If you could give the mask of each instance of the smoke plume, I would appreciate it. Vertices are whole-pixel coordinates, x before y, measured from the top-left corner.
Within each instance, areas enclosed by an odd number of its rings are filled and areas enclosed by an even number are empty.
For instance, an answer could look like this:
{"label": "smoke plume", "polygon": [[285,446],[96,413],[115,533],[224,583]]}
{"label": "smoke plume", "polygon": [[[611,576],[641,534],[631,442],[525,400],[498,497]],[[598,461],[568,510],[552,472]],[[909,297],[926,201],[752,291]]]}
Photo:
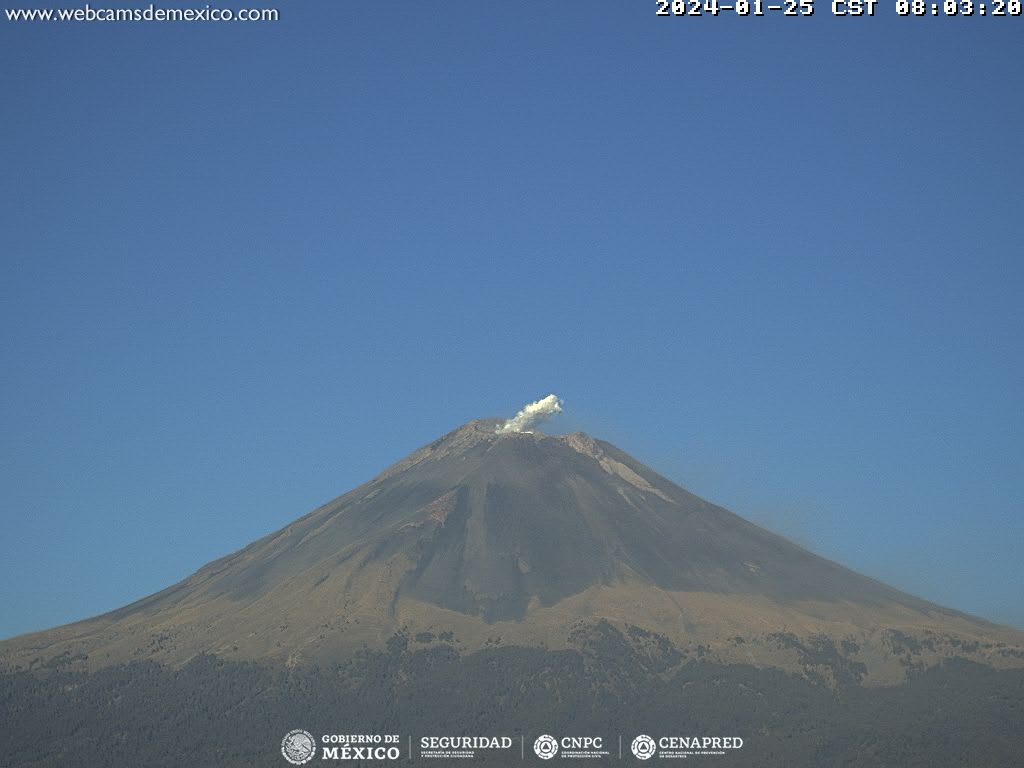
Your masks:
{"label": "smoke plume", "polygon": [[545,421],[554,415],[562,411],[562,400],[553,394],[549,395],[539,400],[526,405],[512,418],[496,429],[496,433],[521,432],[528,431],[530,427]]}

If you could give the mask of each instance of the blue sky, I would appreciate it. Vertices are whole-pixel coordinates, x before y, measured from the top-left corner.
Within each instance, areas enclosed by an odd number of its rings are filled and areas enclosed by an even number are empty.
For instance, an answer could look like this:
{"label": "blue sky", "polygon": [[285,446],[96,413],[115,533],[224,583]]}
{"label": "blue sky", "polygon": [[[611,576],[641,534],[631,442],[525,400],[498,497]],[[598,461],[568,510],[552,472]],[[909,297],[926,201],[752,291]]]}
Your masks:
{"label": "blue sky", "polygon": [[1024,368],[1023,70],[1019,18],[898,18],[888,5],[873,19],[833,19],[823,3],[812,18],[657,19],[653,3],[362,4],[306,1],[281,4],[282,22],[262,25],[0,24],[0,212],[0,521],[0,637],[92,616],[158,590],[372,476],[387,464],[473,417],[512,414],[522,403],[555,391],[567,401],[556,427],[603,436],[688,488],[831,558],[931,600],[1023,628]]}

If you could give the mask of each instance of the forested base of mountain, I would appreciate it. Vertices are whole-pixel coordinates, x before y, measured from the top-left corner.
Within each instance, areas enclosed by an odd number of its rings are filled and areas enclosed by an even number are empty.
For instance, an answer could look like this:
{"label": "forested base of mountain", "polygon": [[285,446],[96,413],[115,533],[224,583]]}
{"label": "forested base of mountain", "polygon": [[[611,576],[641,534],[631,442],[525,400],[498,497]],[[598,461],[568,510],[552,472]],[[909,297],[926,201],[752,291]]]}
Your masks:
{"label": "forested base of mountain", "polygon": [[[898,766],[902,768],[950,766],[1019,766],[1024,749],[1024,670],[1001,671],[958,659],[912,674],[904,685],[870,689],[853,683],[831,687],[785,671],[682,660],[671,645],[654,639],[638,646],[608,627],[598,628],[579,649],[555,651],[501,646],[465,654],[446,643],[419,644],[397,634],[383,651],[365,651],[335,668],[288,668],[227,661],[205,654],[176,670],[145,661],[88,673],[57,664],[0,674],[0,763],[11,768],[70,766],[77,768],[126,767],[287,766],[279,751],[283,735],[296,727],[320,734],[401,734],[405,766],[407,738],[432,735],[526,735],[526,764],[540,764],[530,747],[539,734],[603,736],[613,755],[603,761],[618,762],[618,734],[626,745],[633,736],[740,736],[745,745],[725,755],[691,758],[712,766]],[[517,748],[513,754],[487,753],[463,764],[523,764]],[[622,762],[639,765],[626,747]],[[326,764],[318,753],[312,764]],[[447,761],[421,760],[439,766]]]}

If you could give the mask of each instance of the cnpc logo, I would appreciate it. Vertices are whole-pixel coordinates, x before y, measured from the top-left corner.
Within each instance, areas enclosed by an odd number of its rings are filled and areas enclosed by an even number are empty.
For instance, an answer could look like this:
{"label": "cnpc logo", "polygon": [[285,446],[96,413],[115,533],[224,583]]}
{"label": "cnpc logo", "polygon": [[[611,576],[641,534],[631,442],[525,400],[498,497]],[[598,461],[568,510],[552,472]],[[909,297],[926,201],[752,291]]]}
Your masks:
{"label": "cnpc logo", "polygon": [[550,735],[546,734],[538,737],[534,743],[534,750],[536,755],[540,758],[545,760],[553,758],[558,752],[558,744],[556,739]]}
{"label": "cnpc logo", "polygon": [[578,757],[581,753],[588,753],[603,749],[603,740],[601,736],[585,736],[581,737],[567,736],[557,739],[550,735],[546,734],[537,738],[534,743],[535,754],[545,761],[554,757],[561,751],[568,756]]}

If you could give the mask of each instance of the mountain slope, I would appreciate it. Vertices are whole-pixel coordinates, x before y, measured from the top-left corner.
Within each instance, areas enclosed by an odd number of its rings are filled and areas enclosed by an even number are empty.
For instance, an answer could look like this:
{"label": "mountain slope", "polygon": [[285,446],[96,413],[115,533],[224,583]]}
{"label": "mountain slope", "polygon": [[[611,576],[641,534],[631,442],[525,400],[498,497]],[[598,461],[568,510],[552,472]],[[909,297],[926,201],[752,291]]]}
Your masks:
{"label": "mountain slope", "polygon": [[[920,600],[817,556],[677,486],[609,444],[580,433],[558,437],[522,432],[496,434],[497,421],[479,420],[467,424],[405,458],[374,479],[232,555],[209,564],[179,584],[105,616],[0,643],[0,658],[23,667],[53,658],[86,660],[92,668],[142,658],[179,663],[202,651],[240,658],[310,661],[340,659],[362,646],[381,647],[396,634],[451,638],[467,650],[497,643],[564,648],[579,640],[581,628],[601,620],[662,635],[674,643],[720,660],[806,670],[822,638],[878,681],[901,678],[909,664],[930,664],[950,656],[966,656],[995,665],[1021,665],[1022,634]],[[911,663],[906,648],[919,648]]]}

